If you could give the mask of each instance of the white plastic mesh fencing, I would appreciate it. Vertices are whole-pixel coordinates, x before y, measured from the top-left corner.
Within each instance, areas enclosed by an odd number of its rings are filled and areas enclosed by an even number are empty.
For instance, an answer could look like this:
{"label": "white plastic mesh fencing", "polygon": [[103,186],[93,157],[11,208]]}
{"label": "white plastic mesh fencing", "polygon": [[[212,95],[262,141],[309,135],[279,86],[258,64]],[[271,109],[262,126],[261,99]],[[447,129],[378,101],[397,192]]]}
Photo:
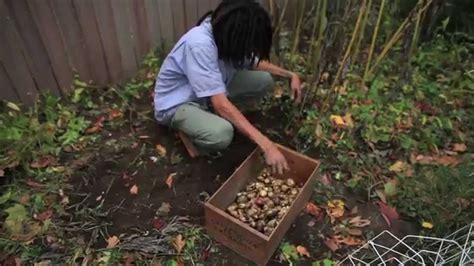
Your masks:
{"label": "white plastic mesh fencing", "polygon": [[[443,238],[440,238],[414,235],[408,235],[400,239],[388,231],[384,231],[353,252],[341,261],[338,265],[474,265],[474,222]],[[394,243],[389,245],[385,243]]]}

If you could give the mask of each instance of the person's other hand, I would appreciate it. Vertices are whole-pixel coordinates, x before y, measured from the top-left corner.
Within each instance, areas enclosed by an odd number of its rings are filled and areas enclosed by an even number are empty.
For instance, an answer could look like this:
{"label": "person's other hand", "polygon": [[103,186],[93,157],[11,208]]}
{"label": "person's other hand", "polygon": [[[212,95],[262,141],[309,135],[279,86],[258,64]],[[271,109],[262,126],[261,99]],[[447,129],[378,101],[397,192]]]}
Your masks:
{"label": "person's other hand", "polygon": [[295,73],[293,73],[291,79],[291,97],[297,104],[301,103],[302,98],[302,94],[301,81],[299,76]]}
{"label": "person's other hand", "polygon": [[281,152],[279,150],[276,145],[273,144],[268,148],[264,151],[264,155],[266,163],[270,166],[272,167],[273,174],[274,173],[283,174],[283,172],[289,170],[288,164],[285,158]]}

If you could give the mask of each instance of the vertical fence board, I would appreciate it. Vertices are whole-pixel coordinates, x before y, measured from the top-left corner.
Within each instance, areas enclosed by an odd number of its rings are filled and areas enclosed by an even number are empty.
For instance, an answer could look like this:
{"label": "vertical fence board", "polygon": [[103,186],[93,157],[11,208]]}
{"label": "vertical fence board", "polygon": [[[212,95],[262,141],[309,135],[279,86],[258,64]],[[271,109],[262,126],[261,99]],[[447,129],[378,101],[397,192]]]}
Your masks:
{"label": "vertical fence board", "polygon": [[38,27],[43,43],[46,47],[56,79],[61,90],[61,91],[65,92],[69,90],[73,78],[73,74],[69,63],[68,58],[61,36],[59,28],[55,20],[55,18],[50,7],[49,2],[45,2],[38,0],[30,0],[28,3],[32,11],[33,17]]}
{"label": "vertical fence board", "polygon": [[51,67],[47,52],[44,46],[35,23],[32,18],[32,15],[27,5],[26,0],[18,0],[16,1],[6,1],[6,3],[14,23],[19,32],[24,32],[28,34],[19,34],[20,39],[22,40],[25,57],[29,66],[30,71],[34,79],[39,90],[51,90],[54,94],[59,94],[59,89]]}
{"label": "vertical fence board", "polygon": [[136,14],[133,7],[133,3],[131,1],[127,0],[123,0],[124,4],[125,2],[127,6],[127,12],[129,16],[129,25],[130,33],[132,37],[132,42],[135,55],[136,61],[137,66],[140,66],[140,60],[141,56],[140,51],[140,41],[138,27],[137,19]]}
{"label": "vertical fence board", "polygon": [[138,45],[137,47],[139,56],[138,57],[141,64],[141,60],[146,53],[150,51],[150,40],[148,32],[149,32],[147,22],[144,0],[131,0],[132,6],[132,13],[134,13],[135,21],[136,31],[138,38]]}
{"label": "vertical fence board", "polygon": [[101,41],[100,36],[95,17],[95,12],[91,0],[73,0],[73,4],[75,8],[84,37],[85,41],[91,69],[91,73],[94,80],[98,84],[107,84],[108,79],[107,68],[105,60],[104,50]]}
{"label": "vertical fence board", "polygon": [[160,18],[161,31],[163,35],[163,38],[167,46],[169,46],[175,41],[174,38],[174,25],[173,23],[171,1],[173,0],[157,0],[159,4],[158,6],[158,10]]}
{"label": "vertical fence board", "polygon": [[81,79],[89,82],[93,78],[90,69],[90,64],[88,60],[86,45],[84,39],[84,35],[81,29],[77,15],[73,5],[72,0],[50,0],[53,11],[58,23],[66,50],[69,56],[69,59],[73,70],[79,74]]}
{"label": "vertical fence board", "polygon": [[174,34],[175,32],[174,39],[176,41],[178,41],[185,32],[186,28],[185,23],[185,15],[184,4],[183,0],[173,0],[172,3],[173,24],[174,24]]}
{"label": "vertical fence board", "polygon": [[186,23],[186,28],[189,29],[195,26],[199,18],[198,16],[197,1],[195,0],[185,0],[184,6],[186,15],[185,17]]}
{"label": "vertical fence board", "polygon": [[116,0],[113,2],[112,9],[114,14],[113,19],[114,17],[115,28],[117,29],[117,33],[118,43],[122,60],[122,66],[124,73],[124,78],[128,78],[132,77],[137,70],[137,61],[134,49],[134,37],[130,29],[131,27],[128,0],[122,0],[118,1]]}
{"label": "vertical fence board", "polygon": [[0,1],[0,60],[2,63],[9,78],[18,94],[21,101],[27,104],[32,104],[37,96],[36,86],[33,80],[23,53],[20,47],[21,45],[21,40],[9,14],[3,1]]}
{"label": "vertical fence board", "polygon": [[9,78],[4,66],[0,60],[0,84],[1,88],[0,93],[0,99],[8,101],[16,102],[20,100],[20,99],[16,93],[15,89]]}
{"label": "vertical fence board", "polygon": [[158,9],[158,2],[155,0],[145,0],[145,8],[147,19],[148,28],[149,32],[148,33],[150,36],[150,45],[153,47],[157,47],[161,45],[161,33],[159,16]]}
{"label": "vertical fence board", "polygon": [[110,79],[110,82],[114,82],[118,81],[121,77],[122,73],[121,60],[120,50],[118,45],[118,41],[116,31],[114,24],[113,14],[109,0],[102,0],[100,1],[94,1],[93,4],[96,16],[97,23],[102,44],[104,48],[105,58],[106,63]]}

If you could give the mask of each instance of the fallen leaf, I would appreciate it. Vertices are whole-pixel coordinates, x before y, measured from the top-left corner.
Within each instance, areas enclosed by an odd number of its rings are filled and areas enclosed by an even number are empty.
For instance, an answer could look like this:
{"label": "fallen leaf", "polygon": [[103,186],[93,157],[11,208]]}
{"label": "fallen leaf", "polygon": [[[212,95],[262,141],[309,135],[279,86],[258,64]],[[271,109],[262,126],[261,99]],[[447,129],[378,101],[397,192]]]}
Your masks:
{"label": "fallen leaf", "polygon": [[340,249],[340,246],[334,237],[328,237],[330,238],[325,238],[323,242],[332,252],[338,251],[336,250]]}
{"label": "fallen leaf", "polygon": [[314,203],[310,202],[309,201],[306,205],[305,209],[306,213],[307,213],[315,217],[319,217],[322,213],[322,212],[321,208],[317,207]]}
{"label": "fallen leaf", "polygon": [[107,248],[114,248],[120,241],[118,237],[114,235],[114,236],[108,238],[107,241]]}
{"label": "fallen leaf", "polygon": [[306,247],[300,245],[296,247],[296,250],[300,257],[301,256],[305,256],[309,258],[310,257],[311,257],[307,249],[306,248]]}
{"label": "fallen leaf", "polygon": [[167,178],[166,181],[165,181],[169,188],[172,188],[174,180],[174,176],[176,176],[176,173],[174,173],[170,174]]}
{"label": "fallen leaf", "polygon": [[158,210],[157,209],[156,215],[159,216],[165,216],[170,212],[171,206],[169,203],[163,202]]}
{"label": "fallen leaf", "polygon": [[92,125],[92,126],[88,128],[85,132],[88,134],[92,134],[97,132],[101,130],[103,127],[103,122],[105,121],[105,117],[104,115],[100,115]]}
{"label": "fallen leaf", "polygon": [[129,194],[136,195],[138,194],[138,187],[137,185],[133,185],[130,189],[129,191],[131,193]]}
{"label": "fallen leaf", "polygon": [[111,110],[108,115],[108,119],[111,120],[118,118],[123,116],[123,113],[119,110],[118,110],[114,109],[116,110]]}
{"label": "fallen leaf", "polygon": [[432,223],[424,221],[422,224],[422,227],[428,229],[432,229],[434,226]]}
{"label": "fallen leaf", "polygon": [[44,156],[32,162],[30,165],[31,168],[39,169],[44,168],[48,166],[56,164],[56,160],[53,156],[47,155],[48,156]]}
{"label": "fallen leaf", "polygon": [[468,149],[467,148],[466,144],[462,143],[456,143],[452,145],[454,146],[453,147],[452,150],[456,152],[464,152]]}
{"label": "fallen leaf", "polygon": [[0,169],[0,177],[4,177],[5,172],[4,171],[3,169]]}
{"label": "fallen leaf", "polygon": [[328,208],[326,210],[328,215],[330,216],[331,222],[332,223],[334,223],[336,219],[342,217],[344,214],[344,202],[341,200],[332,200],[327,203]]}
{"label": "fallen leaf", "polygon": [[450,166],[452,167],[457,165],[461,162],[459,158],[453,156],[447,155],[440,155],[432,156],[420,155],[412,154],[411,157],[412,161],[413,161],[420,164],[429,165],[437,165]]}
{"label": "fallen leaf", "polygon": [[152,223],[152,227],[157,230],[161,230],[165,225],[166,224],[162,219],[156,218],[154,219],[153,219]]}
{"label": "fallen leaf", "polygon": [[395,207],[388,206],[388,205],[382,202],[377,202],[375,203],[379,206],[379,210],[386,220],[389,226],[390,226],[392,221],[398,220],[400,217]]}
{"label": "fallen leaf", "polygon": [[49,209],[37,215],[37,219],[41,221],[44,221],[50,219],[53,213],[53,210]]}
{"label": "fallen leaf", "polygon": [[339,245],[342,244],[349,246],[357,246],[363,243],[363,240],[360,239],[355,237],[349,236],[344,236],[338,235],[336,236],[335,237],[336,241]]}
{"label": "fallen leaf", "polygon": [[167,152],[166,148],[159,144],[157,144],[156,147],[156,149],[160,157],[165,157],[167,153]]}
{"label": "fallen leaf", "polygon": [[354,217],[349,220],[349,224],[353,225],[351,226],[362,228],[360,227],[365,227],[371,224],[371,221],[367,219],[362,219],[361,216],[358,216]]}
{"label": "fallen leaf", "polygon": [[20,112],[21,111],[19,107],[19,106],[12,102],[7,102],[6,106],[13,110]]}
{"label": "fallen leaf", "polygon": [[174,246],[178,254],[180,254],[186,243],[181,234],[180,234],[175,238],[174,245]]}
{"label": "fallen leaf", "polygon": [[338,128],[344,128],[346,125],[343,118],[341,116],[337,115],[331,115],[330,118],[330,120],[333,125],[334,126]]}
{"label": "fallen leaf", "polygon": [[284,93],[284,91],[282,87],[280,86],[276,86],[274,90],[274,97],[277,98],[277,99],[282,97]]}
{"label": "fallen leaf", "polygon": [[439,164],[445,166],[453,166],[453,167],[459,164],[460,162],[461,161],[457,158],[452,156],[444,155],[442,156],[434,157],[434,161]]}
{"label": "fallen leaf", "polygon": [[386,196],[392,197],[396,195],[397,193],[397,181],[395,180],[390,180],[390,181],[384,184],[384,191]]}
{"label": "fallen leaf", "polygon": [[406,163],[402,161],[397,161],[389,167],[389,170],[393,172],[397,172],[397,173],[401,172],[405,169],[405,165]]}
{"label": "fallen leaf", "polygon": [[147,135],[142,135],[137,138],[142,139],[148,139],[151,137]]}
{"label": "fallen leaf", "polygon": [[363,233],[362,230],[358,229],[351,228],[347,229],[347,233],[351,234],[349,235],[358,236],[362,236]]}
{"label": "fallen leaf", "polygon": [[128,254],[125,259],[124,266],[130,266],[135,265],[133,264],[134,260],[135,259],[133,254]]}
{"label": "fallen leaf", "polygon": [[325,174],[321,176],[321,182],[326,185],[329,186],[330,186],[332,182],[331,183],[331,178],[329,174],[327,173],[325,173]]}

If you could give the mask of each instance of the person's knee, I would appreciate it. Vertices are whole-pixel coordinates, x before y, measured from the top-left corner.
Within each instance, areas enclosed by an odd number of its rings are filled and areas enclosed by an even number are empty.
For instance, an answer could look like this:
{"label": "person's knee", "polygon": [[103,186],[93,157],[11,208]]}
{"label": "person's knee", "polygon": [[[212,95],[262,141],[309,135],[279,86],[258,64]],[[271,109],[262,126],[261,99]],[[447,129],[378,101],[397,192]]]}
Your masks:
{"label": "person's knee", "polygon": [[222,150],[228,147],[231,143],[233,138],[234,132],[233,126],[228,121],[224,120],[219,123],[212,125],[212,130],[210,130],[207,140],[203,148],[215,151]]}

